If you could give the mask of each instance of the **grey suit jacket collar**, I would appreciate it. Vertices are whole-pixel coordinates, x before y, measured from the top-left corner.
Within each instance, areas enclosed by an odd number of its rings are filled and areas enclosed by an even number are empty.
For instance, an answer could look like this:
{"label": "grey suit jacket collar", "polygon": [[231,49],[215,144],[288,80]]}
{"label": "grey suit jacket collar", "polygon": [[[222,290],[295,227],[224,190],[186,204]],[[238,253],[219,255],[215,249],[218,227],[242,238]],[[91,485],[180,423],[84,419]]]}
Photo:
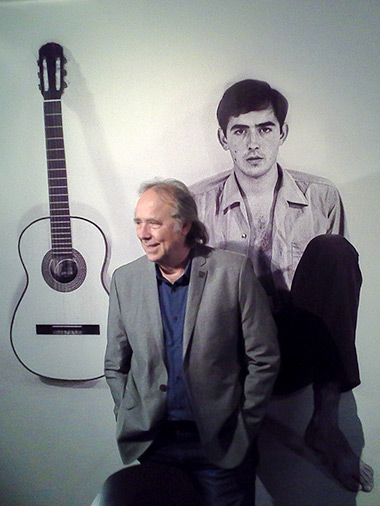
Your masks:
{"label": "grey suit jacket collar", "polygon": [[208,273],[208,258],[211,252],[211,248],[202,247],[194,250],[191,271],[189,288],[184,326],[183,341],[183,357],[184,359],[189,348],[189,347],[201,300]]}

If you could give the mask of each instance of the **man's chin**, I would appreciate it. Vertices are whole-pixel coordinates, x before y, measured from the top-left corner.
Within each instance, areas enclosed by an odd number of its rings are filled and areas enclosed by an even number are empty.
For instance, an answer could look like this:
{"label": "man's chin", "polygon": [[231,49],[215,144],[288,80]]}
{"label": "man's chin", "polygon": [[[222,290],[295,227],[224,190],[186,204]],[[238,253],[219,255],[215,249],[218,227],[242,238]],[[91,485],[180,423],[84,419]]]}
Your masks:
{"label": "man's chin", "polygon": [[159,253],[150,251],[145,251],[147,257],[149,261],[154,262],[158,262],[160,260],[161,256]]}
{"label": "man's chin", "polygon": [[157,258],[158,258],[156,254],[146,252],[146,255],[149,261],[154,262],[156,262]]}

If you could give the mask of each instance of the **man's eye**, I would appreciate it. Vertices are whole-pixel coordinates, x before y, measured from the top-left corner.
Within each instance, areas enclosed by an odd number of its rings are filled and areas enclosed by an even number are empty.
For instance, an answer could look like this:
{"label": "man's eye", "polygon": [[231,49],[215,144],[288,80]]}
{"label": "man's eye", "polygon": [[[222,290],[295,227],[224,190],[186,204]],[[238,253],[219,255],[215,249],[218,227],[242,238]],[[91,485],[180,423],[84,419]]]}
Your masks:
{"label": "man's eye", "polygon": [[272,130],[272,128],[268,127],[264,127],[260,129],[260,132],[263,133],[270,133]]}
{"label": "man's eye", "polygon": [[238,135],[239,136],[243,134],[244,133],[244,129],[238,129],[234,130],[234,135]]}

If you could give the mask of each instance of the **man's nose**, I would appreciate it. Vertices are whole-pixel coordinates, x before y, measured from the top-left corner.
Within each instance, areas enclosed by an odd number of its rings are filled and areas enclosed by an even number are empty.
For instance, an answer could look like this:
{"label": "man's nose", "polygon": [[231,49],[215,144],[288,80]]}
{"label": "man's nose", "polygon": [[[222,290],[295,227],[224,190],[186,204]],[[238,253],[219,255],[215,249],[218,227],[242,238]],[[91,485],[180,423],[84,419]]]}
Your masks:
{"label": "man's nose", "polygon": [[146,239],[150,237],[151,236],[150,232],[150,228],[148,224],[145,223],[145,224],[142,223],[137,226],[137,235],[139,239]]}
{"label": "man's nose", "polygon": [[247,139],[247,147],[253,150],[258,148],[259,146],[259,134],[255,131],[250,130],[247,134],[246,141]]}

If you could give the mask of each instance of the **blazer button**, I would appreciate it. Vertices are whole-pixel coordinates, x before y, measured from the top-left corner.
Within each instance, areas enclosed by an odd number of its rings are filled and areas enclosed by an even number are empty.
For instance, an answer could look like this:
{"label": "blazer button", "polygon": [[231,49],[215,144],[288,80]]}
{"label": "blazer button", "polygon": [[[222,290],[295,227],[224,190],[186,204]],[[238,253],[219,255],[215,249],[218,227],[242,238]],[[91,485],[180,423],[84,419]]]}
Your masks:
{"label": "blazer button", "polygon": [[167,385],[163,384],[162,383],[159,387],[159,388],[162,392],[166,392],[167,390]]}

